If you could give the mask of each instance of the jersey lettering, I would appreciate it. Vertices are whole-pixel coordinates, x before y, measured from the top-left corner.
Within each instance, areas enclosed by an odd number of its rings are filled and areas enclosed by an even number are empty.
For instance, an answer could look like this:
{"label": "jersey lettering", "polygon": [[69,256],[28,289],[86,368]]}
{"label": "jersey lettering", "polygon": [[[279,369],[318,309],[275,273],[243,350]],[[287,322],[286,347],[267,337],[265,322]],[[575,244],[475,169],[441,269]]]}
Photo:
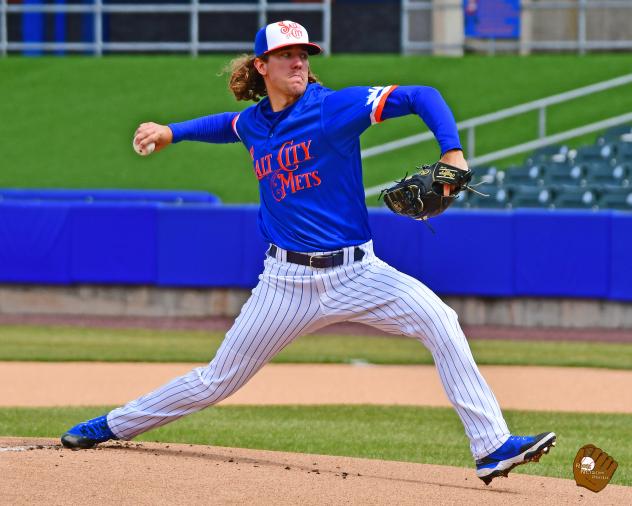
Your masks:
{"label": "jersey lettering", "polygon": [[[297,144],[293,144],[293,141],[284,142],[277,154],[277,160],[280,168],[287,171],[293,171],[298,169],[301,162],[311,160],[309,149],[311,145],[311,140]],[[297,153],[297,152],[300,147],[301,151]]]}
{"label": "jersey lettering", "polygon": [[271,154],[268,154],[256,160],[254,164],[254,169],[257,177],[259,181],[272,172],[271,162],[272,156]]}
{"label": "jersey lettering", "polygon": [[313,171],[298,173],[302,164],[315,158],[311,151],[312,139],[308,140],[296,143],[292,140],[284,142],[274,156],[269,153],[254,159],[254,146],[249,150],[253,159],[254,172],[259,181],[269,176],[270,189],[275,200],[279,202],[291,194],[318,186],[322,183],[317,170]]}
{"label": "jersey lettering", "polygon": [[318,174],[318,170],[300,174],[278,170],[271,177],[270,182],[270,186],[272,190],[273,197],[279,202],[286,198],[289,194],[293,194],[306,189],[319,186],[322,182]]}

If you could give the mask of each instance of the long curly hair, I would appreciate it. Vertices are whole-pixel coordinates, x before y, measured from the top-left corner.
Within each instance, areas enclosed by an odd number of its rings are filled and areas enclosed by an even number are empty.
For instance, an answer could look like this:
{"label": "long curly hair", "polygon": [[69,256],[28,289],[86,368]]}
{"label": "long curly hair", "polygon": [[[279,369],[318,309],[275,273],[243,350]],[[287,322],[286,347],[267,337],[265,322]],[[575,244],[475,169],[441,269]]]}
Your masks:
{"label": "long curly hair", "polygon": [[[230,61],[224,69],[222,74],[229,73],[230,77],[228,84],[230,90],[238,101],[241,100],[258,102],[262,98],[268,95],[263,77],[258,71],[254,65],[256,56],[252,54],[243,54]],[[308,83],[319,83],[317,76],[313,74],[310,67],[308,74]],[[268,56],[264,55],[260,59],[267,61]]]}

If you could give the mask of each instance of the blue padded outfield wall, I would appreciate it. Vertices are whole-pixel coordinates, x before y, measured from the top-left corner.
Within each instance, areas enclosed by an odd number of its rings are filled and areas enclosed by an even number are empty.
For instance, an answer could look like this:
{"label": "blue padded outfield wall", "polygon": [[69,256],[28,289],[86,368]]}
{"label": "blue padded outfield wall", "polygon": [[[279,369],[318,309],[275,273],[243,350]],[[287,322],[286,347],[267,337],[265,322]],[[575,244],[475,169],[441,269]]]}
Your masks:
{"label": "blue padded outfield wall", "polygon": [[[114,284],[203,287],[254,287],[261,269],[266,247],[257,229],[257,206],[219,205],[194,195],[190,198],[178,199],[179,204],[159,202],[150,198],[135,202],[108,200],[23,200],[6,196],[0,203],[0,283],[68,284]],[[612,211],[553,211],[529,209],[509,211],[453,209],[430,221],[435,233],[422,223],[396,216],[385,209],[369,211],[376,251],[379,256],[399,269],[420,279],[438,293],[449,295],[575,297],[632,301],[632,213]]]}

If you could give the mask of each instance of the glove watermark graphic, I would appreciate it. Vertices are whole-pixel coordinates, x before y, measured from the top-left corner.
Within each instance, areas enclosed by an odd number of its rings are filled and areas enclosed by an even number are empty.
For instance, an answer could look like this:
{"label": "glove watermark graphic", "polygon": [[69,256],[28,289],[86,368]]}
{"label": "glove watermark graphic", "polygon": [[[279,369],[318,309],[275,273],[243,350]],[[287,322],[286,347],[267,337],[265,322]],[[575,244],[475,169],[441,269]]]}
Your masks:
{"label": "glove watermark graphic", "polygon": [[600,492],[610,481],[619,464],[604,451],[592,444],[588,444],[579,449],[573,463],[573,473],[577,485],[588,489],[594,492]]}

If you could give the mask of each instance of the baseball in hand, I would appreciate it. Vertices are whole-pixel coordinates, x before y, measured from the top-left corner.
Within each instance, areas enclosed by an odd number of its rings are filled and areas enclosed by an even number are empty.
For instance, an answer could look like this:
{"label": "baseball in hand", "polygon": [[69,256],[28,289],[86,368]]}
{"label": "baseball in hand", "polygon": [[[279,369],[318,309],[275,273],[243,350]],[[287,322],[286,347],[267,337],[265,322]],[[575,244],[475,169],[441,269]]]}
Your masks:
{"label": "baseball in hand", "polygon": [[155,143],[151,143],[148,145],[143,149],[142,149],[137,145],[136,138],[134,138],[133,141],[133,148],[136,152],[137,153],[142,156],[147,156],[151,154],[155,149]]}

